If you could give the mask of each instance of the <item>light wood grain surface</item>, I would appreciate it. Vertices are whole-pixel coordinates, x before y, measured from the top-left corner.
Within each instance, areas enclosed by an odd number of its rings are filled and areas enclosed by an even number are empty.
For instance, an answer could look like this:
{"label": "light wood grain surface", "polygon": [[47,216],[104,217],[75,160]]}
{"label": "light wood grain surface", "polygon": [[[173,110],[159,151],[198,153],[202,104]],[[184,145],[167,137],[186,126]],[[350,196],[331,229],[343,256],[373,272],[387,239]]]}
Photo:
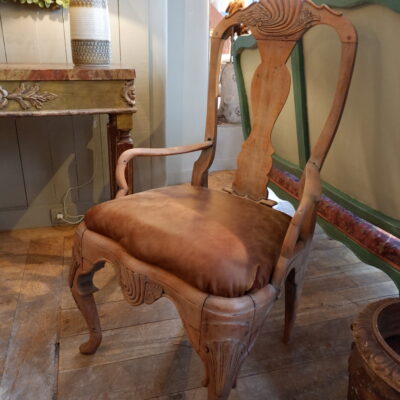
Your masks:
{"label": "light wood grain surface", "polygon": [[[203,374],[201,362],[189,343],[175,308],[166,298],[152,305],[133,308],[123,300],[113,268],[108,266],[97,274],[96,283],[101,289],[96,295],[104,335],[103,344],[94,356],[82,356],[77,349],[87,335],[87,328],[71,297],[66,280],[70,261],[73,229],[42,229],[0,233],[0,273],[1,277],[0,314],[2,323],[0,330],[0,354],[1,392],[6,400],[27,399],[33,393],[40,399],[78,400],[95,399],[182,399],[201,400],[207,398],[207,390],[200,387]],[[264,326],[252,352],[242,369],[237,390],[232,390],[231,400],[248,399],[248,392],[254,393],[252,399],[272,398],[277,400],[298,399],[320,399],[345,400],[347,387],[347,364],[351,343],[350,325],[356,314],[367,304],[377,299],[396,295],[396,288],[383,272],[362,263],[343,245],[328,238],[322,231],[318,229],[292,342],[286,346],[280,341],[283,322],[283,300],[276,304]]]}
{"label": "light wood grain surface", "polygon": [[[108,265],[96,275],[96,284],[102,289],[95,295],[103,328],[103,343],[94,357],[79,354],[78,345],[86,339],[87,328],[70,295],[67,278],[71,258],[72,228],[61,229],[43,228],[0,233],[0,367],[2,400],[30,399],[87,400],[95,399],[108,400],[203,400],[207,398],[207,390],[201,387],[203,372],[202,363],[190,345],[174,306],[165,298],[150,306],[131,307],[123,300],[113,268]],[[355,316],[367,304],[377,299],[396,296],[398,290],[383,272],[362,263],[341,243],[331,240],[319,228],[316,234],[302,299],[291,343],[285,346],[280,340],[283,327],[283,300],[277,302],[263,327],[254,349],[241,370],[237,389],[232,391],[230,400],[249,400],[248,394],[252,392],[252,399],[345,400],[347,388],[347,361],[350,353],[351,339],[350,325]],[[211,185],[222,187],[232,178],[219,177]]]}

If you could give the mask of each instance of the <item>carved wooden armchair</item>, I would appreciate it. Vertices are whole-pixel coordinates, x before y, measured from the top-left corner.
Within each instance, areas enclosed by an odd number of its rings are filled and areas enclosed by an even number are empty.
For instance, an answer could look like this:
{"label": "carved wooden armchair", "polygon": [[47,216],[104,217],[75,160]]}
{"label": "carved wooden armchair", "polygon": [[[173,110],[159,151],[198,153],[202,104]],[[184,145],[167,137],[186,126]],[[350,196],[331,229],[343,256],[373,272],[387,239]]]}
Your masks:
{"label": "carved wooden armchair", "polygon": [[[352,25],[338,13],[307,0],[261,0],[223,20],[215,29],[211,41],[211,57],[207,122],[204,143],[165,149],[132,149],[122,154],[117,169],[117,179],[120,189],[116,199],[96,206],[89,211],[75,234],[74,261],[70,275],[71,291],[89,327],[90,339],[79,348],[82,354],[93,354],[101,343],[102,335],[93,293],[97,290],[92,281],[94,274],[108,261],[116,267],[121,287],[127,301],[136,306],[145,303],[150,304],[165,295],[176,304],[191,343],[205,364],[209,400],[226,399],[235,383],[242,363],[249,353],[269,311],[285,285],[285,320],[284,341],[288,340],[294,321],[316,220],[316,208],[321,192],[320,171],[336,132],[343,110],[351,78],[357,47],[356,33]],[[286,63],[296,43],[308,29],[319,24],[329,25],[336,30],[342,43],[342,62],[337,89],[329,117],[313,150],[302,179],[302,194],[300,204],[293,218],[269,207],[267,185],[272,162],[271,133],[275,122],[287,99],[291,82]],[[253,128],[240,153],[234,183],[229,193],[207,189],[208,171],[213,161],[217,142],[216,100],[222,47],[233,27],[245,24],[257,40],[262,61],[255,73],[252,84]],[[138,156],[165,156],[202,151],[194,166],[192,184],[161,188],[127,196],[128,188],[125,178],[125,168],[129,161]]]}

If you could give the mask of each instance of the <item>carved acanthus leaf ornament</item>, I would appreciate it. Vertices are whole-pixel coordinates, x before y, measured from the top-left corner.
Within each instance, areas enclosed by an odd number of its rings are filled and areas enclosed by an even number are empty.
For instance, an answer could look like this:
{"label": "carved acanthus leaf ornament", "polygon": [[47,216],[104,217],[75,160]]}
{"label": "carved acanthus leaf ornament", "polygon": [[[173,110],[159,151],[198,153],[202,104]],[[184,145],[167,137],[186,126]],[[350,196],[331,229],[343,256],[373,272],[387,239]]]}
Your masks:
{"label": "carved acanthus leaf ornament", "polygon": [[40,86],[37,84],[30,86],[21,83],[19,87],[12,93],[10,93],[4,88],[0,87],[0,109],[6,108],[10,100],[16,101],[20,105],[23,110],[27,110],[33,107],[37,109],[42,109],[44,103],[54,100],[58,97],[56,94],[46,91],[40,92]]}
{"label": "carved acanthus leaf ornament", "polygon": [[134,82],[132,79],[131,81],[126,81],[122,89],[121,96],[128,105],[133,107],[136,103],[136,94]]}

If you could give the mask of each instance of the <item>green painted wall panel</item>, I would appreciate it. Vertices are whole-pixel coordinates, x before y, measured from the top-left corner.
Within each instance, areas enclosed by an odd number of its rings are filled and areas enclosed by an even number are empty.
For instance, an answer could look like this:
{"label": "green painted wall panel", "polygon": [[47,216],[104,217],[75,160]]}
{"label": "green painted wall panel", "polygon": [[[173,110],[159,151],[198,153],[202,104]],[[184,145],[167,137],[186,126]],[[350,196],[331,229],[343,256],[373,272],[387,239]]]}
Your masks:
{"label": "green painted wall panel", "polygon": [[[400,15],[386,8],[376,5],[369,5],[364,7],[343,10],[344,14],[354,23],[359,35],[359,47],[353,79],[346,108],[337,135],[322,172],[323,180],[359,202],[396,220],[400,220],[400,188],[398,174],[400,170],[400,158],[398,154],[400,146],[400,114],[397,109],[400,99],[400,51],[392,51],[397,48],[400,35]],[[308,112],[311,142],[315,143],[330,109],[340,62],[340,44],[333,30],[327,27],[317,27],[306,34],[304,40],[305,71],[307,84]]]}

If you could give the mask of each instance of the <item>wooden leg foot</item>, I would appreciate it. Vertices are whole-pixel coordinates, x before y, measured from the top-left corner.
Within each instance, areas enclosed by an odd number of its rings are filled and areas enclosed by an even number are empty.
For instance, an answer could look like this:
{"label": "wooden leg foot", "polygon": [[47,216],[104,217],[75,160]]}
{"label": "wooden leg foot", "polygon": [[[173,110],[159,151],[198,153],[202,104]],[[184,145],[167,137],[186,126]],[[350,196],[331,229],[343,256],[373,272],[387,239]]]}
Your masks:
{"label": "wooden leg foot", "polygon": [[93,294],[85,295],[79,294],[78,290],[75,285],[72,289],[72,293],[75,301],[85,320],[88,326],[89,330],[89,340],[81,345],[79,348],[80,352],[87,355],[94,354],[97,350],[102,340],[102,334],[101,329],[100,322],[96,305],[94,299]]}
{"label": "wooden leg foot", "polygon": [[83,354],[94,354],[101,343],[102,337],[100,322],[96,305],[92,294],[98,290],[93,283],[93,277],[95,273],[104,266],[104,262],[101,262],[94,265],[90,265],[77,254],[81,254],[80,249],[77,249],[76,246],[81,246],[81,242],[75,243],[73,266],[71,267],[70,282],[72,295],[88,326],[89,330],[89,340],[80,346],[80,352]]}
{"label": "wooden leg foot", "polygon": [[254,303],[250,297],[245,297],[242,301],[240,309],[235,309],[230,303],[229,299],[223,301],[224,304],[218,303],[219,300],[211,299],[210,303],[206,302],[202,314],[202,326],[199,341],[200,344],[198,352],[204,363],[206,371],[206,383],[208,383],[208,400],[227,400],[231,391],[236,385],[237,377],[241,367],[249,352],[257,336],[259,326],[255,326],[255,317]]}
{"label": "wooden leg foot", "polygon": [[247,346],[239,341],[233,340],[226,340],[228,341],[214,342],[209,344],[205,350],[205,358],[209,375],[208,396],[208,400],[227,400],[232,389],[236,384],[237,375],[244,360],[247,356]]}

